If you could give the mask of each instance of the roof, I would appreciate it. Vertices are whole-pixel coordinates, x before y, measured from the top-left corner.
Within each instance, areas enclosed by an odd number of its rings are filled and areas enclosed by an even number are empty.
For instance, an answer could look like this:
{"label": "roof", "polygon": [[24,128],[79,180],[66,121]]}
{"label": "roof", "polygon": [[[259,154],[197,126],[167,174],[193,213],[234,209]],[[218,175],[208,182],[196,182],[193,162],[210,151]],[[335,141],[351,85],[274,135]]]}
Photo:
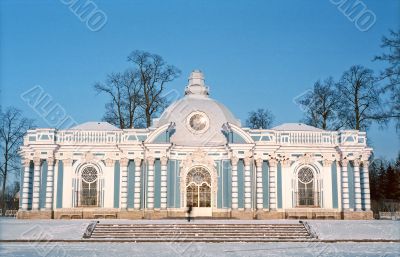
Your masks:
{"label": "roof", "polygon": [[72,130],[79,130],[98,131],[106,131],[121,130],[108,122],[98,122],[92,121],[90,122],[86,122],[70,128]]}
{"label": "roof", "polygon": [[308,125],[301,123],[285,123],[272,128],[271,128],[272,130],[287,131],[311,131],[320,132],[325,130],[318,128]]}

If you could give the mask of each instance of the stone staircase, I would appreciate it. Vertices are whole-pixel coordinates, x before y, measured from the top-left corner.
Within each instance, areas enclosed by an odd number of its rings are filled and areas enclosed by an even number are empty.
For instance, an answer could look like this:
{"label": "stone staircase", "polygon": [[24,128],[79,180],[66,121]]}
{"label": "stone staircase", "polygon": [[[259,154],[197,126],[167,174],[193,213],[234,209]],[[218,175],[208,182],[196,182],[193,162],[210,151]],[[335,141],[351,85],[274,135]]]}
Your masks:
{"label": "stone staircase", "polygon": [[109,241],[152,242],[270,242],[293,241],[302,241],[311,240],[315,238],[308,225],[303,223],[293,224],[192,224],[117,224],[97,223],[92,225],[91,230],[84,237],[92,240]]}

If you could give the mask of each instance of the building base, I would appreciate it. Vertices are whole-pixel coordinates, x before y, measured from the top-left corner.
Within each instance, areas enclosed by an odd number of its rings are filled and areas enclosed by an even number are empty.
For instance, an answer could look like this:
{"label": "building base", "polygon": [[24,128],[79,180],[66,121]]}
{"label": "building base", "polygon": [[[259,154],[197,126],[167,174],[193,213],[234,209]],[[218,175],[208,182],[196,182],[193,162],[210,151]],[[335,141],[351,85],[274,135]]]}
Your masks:
{"label": "building base", "polygon": [[369,220],[373,219],[373,212],[371,211],[344,211],[342,215],[344,220]]}
{"label": "building base", "polygon": [[54,215],[53,211],[49,210],[32,210],[28,211],[20,210],[17,213],[16,218],[19,219],[52,219],[54,218],[53,214]]}
{"label": "building base", "polygon": [[[72,208],[68,209],[58,209],[54,211],[44,210],[39,210],[35,211],[31,210],[27,211],[19,210],[16,216],[19,219],[133,219],[147,219],[151,220],[162,219],[183,219],[188,216],[185,209],[149,210],[136,210],[130,209],[126,210],[114,209],[90,208]],[[211,216],[206,218],[214,219],[233,219],[248,220],[257,219],[261,220],[276,219],[321,219],[368,220],[373,219],[373,211],[344,211],[332,210],[310,209],[271,210],[259,210],[255,211],[249,210],[238,210],[222,209],[213,211]],[[199,218],[204,218],[206,217],[196,217]]]}

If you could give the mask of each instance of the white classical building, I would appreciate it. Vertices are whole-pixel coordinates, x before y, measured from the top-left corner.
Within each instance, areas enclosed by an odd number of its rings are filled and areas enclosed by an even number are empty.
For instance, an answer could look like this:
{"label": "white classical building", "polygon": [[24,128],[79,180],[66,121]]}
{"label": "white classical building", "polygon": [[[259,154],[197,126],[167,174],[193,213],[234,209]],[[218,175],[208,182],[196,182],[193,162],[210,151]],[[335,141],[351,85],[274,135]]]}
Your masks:
{"label": "white classical building", "polygon": [[224,105],[209,97],[209,89],[205,86],[203,74],[195,70],[190,76],[184,97],[170,105],[159,118],[154,120],[152,127],[145,129],[120,129],[104,122],[88,122],[66,130],[46,129],[28,130],[21,152],[24,167],[21,179],[22,188],[19,218],[149,218],[184,217],[188,206],[193,206],[193,216],[202,216],[249,219],[296,218],[371,219],[368,168],[368,159],[372,150],[367,145],[366,133],[353,130],[339,131],[326,131],[300,123],[286,123],[270,129],[246,129]]}

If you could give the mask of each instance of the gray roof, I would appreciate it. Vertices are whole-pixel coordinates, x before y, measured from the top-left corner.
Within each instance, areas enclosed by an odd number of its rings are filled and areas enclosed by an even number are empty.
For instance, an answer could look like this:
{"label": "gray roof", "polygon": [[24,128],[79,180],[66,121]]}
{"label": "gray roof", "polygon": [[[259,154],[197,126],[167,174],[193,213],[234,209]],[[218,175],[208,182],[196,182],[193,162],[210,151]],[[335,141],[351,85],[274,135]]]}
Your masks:
{"label": "gray roof", "polygon": [[322,129],[318,128],[308,125],[301,123],[286,123],[282,124],[272,128],[272,130],[287,131],[313,131],[318,132],[325,131]]}
{"label": "gray roof", "polygon": [[98,122],[92,121],[90,122],[86,122],[70,128],[72,130],[78,130],[97,131],[108,131],[121,130],[108,122]]}

